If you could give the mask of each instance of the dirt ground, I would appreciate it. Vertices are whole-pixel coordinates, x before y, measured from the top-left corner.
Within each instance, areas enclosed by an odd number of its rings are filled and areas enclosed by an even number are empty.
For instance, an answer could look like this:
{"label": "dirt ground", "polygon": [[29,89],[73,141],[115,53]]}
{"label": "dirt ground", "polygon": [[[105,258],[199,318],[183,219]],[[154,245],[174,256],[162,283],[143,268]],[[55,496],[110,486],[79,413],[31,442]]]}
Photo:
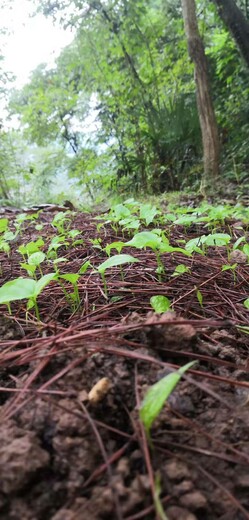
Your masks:
{"label": "dirt ground", "polygon": [[[210,248],[208,257],[195,254],[192,259],[177,253],[161,256],[166,271],[161,282],[157,280],[155,256],[151,250],[127,251],[140,259],[140,263],[125,265],[122,279],[118,267],[107,272],[108,296],[104,295],[103,284],[97,272],[90,269],[79,279],[80,306],[72,311],[59,284],[51,281],[39,298],[41,323],[37,322],[32,311],[25,318],[25,300],[13,303],[10,317],[4,304],[0,309],[0,412],[0,519],[5,520],[132,520],[160,518],[154,509],[153,491],[160,489],[161,502],[168,520],[249,520],[249,371],[248,358],[249,336],[236,326],[248,326],[248,312],[242,304],[248,296],[249,270],[244,260],[239,263],[235,280],[232,271],[221,271],[221,266],[227,263],[226,248]],[[69,260],[60,269],[64,272],[76,272],[87,259],[96,267],[106,259],[106,254],[91,241],[101,236],[103,245],[118,240],[127,240],[128,236],[117,235],[110,225],[102,226],[97,232],[97,220],[90,214],[74,213],[72,227],[80,230],[84,242],[74,247],[61,248],[60,254]],[[175,368],[195,359],[199,363],[185,375],[161,412],[152,429],[152,446],[148,445],[138,414],[139,406],[147,388]],[[39,219],[44,225],[43,231],[35,231],[35,223],[26,222],[21,239],[13,245],[10,257],[1,251],[1,285],[12,278],[27,275],[20,269],[17,247],[46,233],[49,239],[53,231],[50,224],[53,214],[43,211]],[[157,294],[166,295],[174,304],[174,312],[157,315],[151,311],[150,297]],[[172,229],[171,242],[174,246],[181,237],[193,238],[207,232],[201,224],[184,229],[181,225]],[[172,277],[175,267],[181,263],[188,264],[190,271],[181,276]],[[235,240],[246,231],[234,222],[228,222]],[[203,308],[196,297],[196,287],[200,288],[203,296]],[[53,271],[47,262],[43,274]],[[99,382],[99,393],[93,386]]]}

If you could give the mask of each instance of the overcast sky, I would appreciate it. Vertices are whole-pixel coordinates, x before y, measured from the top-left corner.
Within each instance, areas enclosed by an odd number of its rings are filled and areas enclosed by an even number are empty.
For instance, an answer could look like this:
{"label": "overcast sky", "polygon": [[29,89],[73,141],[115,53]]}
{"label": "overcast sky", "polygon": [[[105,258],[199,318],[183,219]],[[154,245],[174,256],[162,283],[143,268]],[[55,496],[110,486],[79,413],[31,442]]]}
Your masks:
{"label": "overcast sky", "polygon": [[[28,80],[30,72],[36,68],[42,62],[47,62],[52,64],[55,58],[63,47],[69,44],[73,38],[71,30],[66,31],[61,28],[53,26],[52,19],[46,19],[42,14],[38,14],[33,17],[29,17],[35,9],[30,0],[12,0],[7,7],[0,10],[1,25],[0,34],[0,46],[2,54],[5,56],[4,68],[8,71],[13,72],[17,78],[15,84],[17,88],[22,87]],[[9,34],[3,34],[3,28],[7,28]]]}

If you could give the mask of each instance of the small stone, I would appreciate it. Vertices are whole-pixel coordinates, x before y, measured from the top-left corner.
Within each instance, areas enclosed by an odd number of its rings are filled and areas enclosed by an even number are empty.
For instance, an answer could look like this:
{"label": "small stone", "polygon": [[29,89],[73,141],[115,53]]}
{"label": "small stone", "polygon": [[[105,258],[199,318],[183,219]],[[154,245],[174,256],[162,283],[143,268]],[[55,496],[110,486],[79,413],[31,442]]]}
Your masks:
{"label": "small stone", "polygon": [[206,497],[199,491],[197,490],[190,493],[184,494],[180,499],[181,504],[186,507],[190,509],[195,510],[206,508],[207,504],[207,502]]}
{"label": "small stone", "polygon": [[[0,490],[4,493],[8,494],[21,489],[31,480],[36,471],[46,466],[49,461],[49,456],[47,452],[40,447],[38,439],[33,435],[23,431],[23,435],[17,438],[10,439],[9,444],[1,446],[0,451],[0,473],[1,475]],[[21,428],[19,431],[22,432]]]}
{"label": "small stone", "polygon": [[192,490],[194,486],[193,482],[189,480],[183,480],[183,481],[173,487],[173,495],[177,496],[182,495]]}
{"label": "small stone", "polygon": [[229,263],[247,264],[247,255],[243,252],[239,250],[234,250],[231,254],[230,256]]}
{"label": "small stone", "polygon": [[175,480],[179,481],[185,478],[189,478],[190,477],[190,473],[187,466],[183,463],[180,461],[176,460],[172,460],[165,464],[164,469],[166,473],[166,476],[171,480]]}

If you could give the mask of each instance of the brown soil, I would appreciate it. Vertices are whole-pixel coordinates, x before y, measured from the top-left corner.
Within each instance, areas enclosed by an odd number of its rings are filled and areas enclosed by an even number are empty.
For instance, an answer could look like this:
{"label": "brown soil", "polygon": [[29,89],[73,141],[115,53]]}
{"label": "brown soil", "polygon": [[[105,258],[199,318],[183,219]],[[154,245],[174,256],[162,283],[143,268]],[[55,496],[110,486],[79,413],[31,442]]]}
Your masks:
{"label": "brown soil", "polygon": [[[102,520],[106,519],[131,520],[159,518],[154,507],[153,494],[160,477],[161,501],[168,520],[249,520],[249,393],[248,355],[249,337],[236,326],[248,326],[248,313],[242,303],[248,296],[248,266],[243,259],[238,264],[236,280],[232,271],[221,271],[221,266],[227,263],[226,249],[210,248],[208,256],[183,257],[180,253],[162,255],[165,273],[161,282],[157,281],[155,256],[152,251],[125,250],[140,259],[140,263],[123,266],[123,281],[118,267],[107,271],[108,297],[104,294],[102,281],[97,273],[90,269],[79,279],[80,307],[72,311],[58,282],[50,282],[39,298],[41,323],[37,323],[31,310],[25,319],[25,300],[12,304],[12,316],[7,315],[6,306],[1,306],[0,329],[0,356],[1,362],[0,385],[1,424],[0,467],[0,516],[2,520]],[[107,224],[96,231],[97,221],[90,214],[74,213],[72,227],[81,230],[84,244],[58,250],[69,261],[60,268],[62,272],[76,272],[87,259],[96,267],[107,257],[91,240],[101,237],[102,245],[127,238]],[[152,446],[149,446],[139,418],[138,409],[146,389],[174,368],[194,359],[199,362],[181,381],[160,414],[152,429]],[[18,276],[27,276],[19,267],[20,257],[15,242],[10,257],[1,252],[2,283]],[[26,221],[21,240],[25,243],[47,230],[48,239],[54,232],[50,224],[52,215],[43,211],[40,218],[45,227],[42,232],[36,232],[33,222]],[[151,312],[150,296],[164,293],[174,304],[174,312],[159,316]],[[179,226],[171,230],[171,244],[184,237],[192,238],[208,232],[203,226],[193,226],[186,230]],[[172,277],[175,268],[180,262],[190,267],[190,271],[179,277]],[[238,229],[230,222],[235,241],[244,230]],[[196,298],[196,286],[202,291],[203,309]],[[48,262],[42,273],[53,271]]]}

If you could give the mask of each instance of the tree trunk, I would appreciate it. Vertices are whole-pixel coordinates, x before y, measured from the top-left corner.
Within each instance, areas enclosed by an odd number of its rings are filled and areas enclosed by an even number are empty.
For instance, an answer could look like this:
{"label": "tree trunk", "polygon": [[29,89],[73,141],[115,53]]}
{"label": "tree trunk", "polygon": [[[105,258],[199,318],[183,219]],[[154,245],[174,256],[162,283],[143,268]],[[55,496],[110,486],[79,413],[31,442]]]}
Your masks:
{"label": "tree trunk", "polygon": [[234,38],[245,61],[249,68],[249,23],[241,10],[236,4],[234,0],[213,0],[211,1],[217,5],[219,14],[221,18],[227,27]]}
{"label": "tree trunk", "polygon": [[185,30],[188,44],[188,50],[190,58],[193,62],[195,67],[195,74],[197,105],[202,135],[203,149],[204,173],[204,178],[206,182],[211,178],[216,178],[219,174],[219,137],[217,124],[212,101],[210,91],[207,61],[202,40],[199,32],[196,15],[195,0],[181,0]]}

